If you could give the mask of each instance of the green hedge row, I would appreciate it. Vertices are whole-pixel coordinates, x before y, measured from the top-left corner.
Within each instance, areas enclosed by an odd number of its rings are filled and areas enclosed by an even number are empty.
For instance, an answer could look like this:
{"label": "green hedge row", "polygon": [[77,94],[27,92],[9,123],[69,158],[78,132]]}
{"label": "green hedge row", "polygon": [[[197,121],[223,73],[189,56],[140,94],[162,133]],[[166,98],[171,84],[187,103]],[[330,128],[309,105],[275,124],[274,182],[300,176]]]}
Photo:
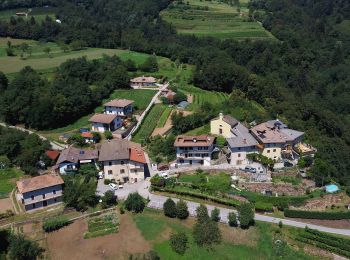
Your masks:
{"label": "green hedge row", "polygon": [[48,219],[44,221],[43,226],[43,230],[46,232],[51,232],[59,229],[70,224],[70,221],[65,217],[56,217],[54,218]]}
{"label": "green hedge row", "polygon": [[309,211],[293,210],[289,209],[285,209],[284,212],[284,216],[286,217],[295,218],[314,219],[329,220],[333,220],[350,219],[350,212],[327,212]]}
{"label": "green hedge row", "polygon": [[226,199],[220,198],[213,196],[196,192],[188,191],[177,191],[172,189],[166,188],[161,188],[156,186],[152,186],[152,189],[155,191],[167,192],[179,195],[189,196],[201,199],[207,200],[229,206],[236,207],[240,206],[240,201],[232,199]]}

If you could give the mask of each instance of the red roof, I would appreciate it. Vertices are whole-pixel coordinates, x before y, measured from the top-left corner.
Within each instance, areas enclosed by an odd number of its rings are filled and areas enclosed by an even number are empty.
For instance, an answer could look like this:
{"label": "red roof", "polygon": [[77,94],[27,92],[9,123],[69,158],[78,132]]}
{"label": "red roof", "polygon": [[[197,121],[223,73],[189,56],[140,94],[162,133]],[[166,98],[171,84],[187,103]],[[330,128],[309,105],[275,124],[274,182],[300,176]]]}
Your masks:
{"label": "red roof", "polygon": [[80,134],[82,135],[81,136],[85,138],[93,138],[93,134],[90,132],[84,132]]}
{"label": "red roof", "polygon": [[41,189],[49,187],[58,185],[62,185],[64,182],[62,178],[58,175],[54,174],[50,174],[46,175],[43,175],[31,178],[24,179],[16,182],[17,186],[20,193],[24,193]]}
{"label": "red roof", "polygon": [[57,159],[60,154],[60,152],[53,150],[47,150],[45,153],[50,159],[55,160]]}
{"label": "red roof", "polygon": [[143,151],[141,149],[131,148],[130,151],[130,160],[133,161],[145,164],[146,162],[145,155]]}

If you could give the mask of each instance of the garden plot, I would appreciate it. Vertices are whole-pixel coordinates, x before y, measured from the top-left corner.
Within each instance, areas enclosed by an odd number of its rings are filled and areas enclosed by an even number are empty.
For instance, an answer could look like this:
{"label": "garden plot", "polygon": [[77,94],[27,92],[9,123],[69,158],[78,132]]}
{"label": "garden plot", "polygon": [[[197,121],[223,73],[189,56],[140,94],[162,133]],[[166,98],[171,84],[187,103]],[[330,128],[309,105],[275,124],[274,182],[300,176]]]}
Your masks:
{"label": "garden plot", "polygon": [[119,221],[115,213],[114,213],[102,216],[93,218],[88,221],[88,232],[85,233],[84,236],[85,239],[102,236],[118,232],[119,226]]}

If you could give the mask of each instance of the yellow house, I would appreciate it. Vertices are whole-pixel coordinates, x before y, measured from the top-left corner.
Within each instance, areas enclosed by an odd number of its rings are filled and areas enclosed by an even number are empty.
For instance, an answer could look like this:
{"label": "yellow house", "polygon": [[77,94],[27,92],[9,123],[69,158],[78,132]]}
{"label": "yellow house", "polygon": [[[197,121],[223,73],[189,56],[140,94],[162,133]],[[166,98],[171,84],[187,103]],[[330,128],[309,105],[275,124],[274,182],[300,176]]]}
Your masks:
{"label": "yellow house", "polygon": [[214,135],[219,135],[224,137],[225,138],[229,138],[233,136],[232,131],[232,130],[238,123],[238,121],[232,117],[228,115],[224,115],[221,113],[220,112],[219,117],[212,119],[210,123],[211,134]]}

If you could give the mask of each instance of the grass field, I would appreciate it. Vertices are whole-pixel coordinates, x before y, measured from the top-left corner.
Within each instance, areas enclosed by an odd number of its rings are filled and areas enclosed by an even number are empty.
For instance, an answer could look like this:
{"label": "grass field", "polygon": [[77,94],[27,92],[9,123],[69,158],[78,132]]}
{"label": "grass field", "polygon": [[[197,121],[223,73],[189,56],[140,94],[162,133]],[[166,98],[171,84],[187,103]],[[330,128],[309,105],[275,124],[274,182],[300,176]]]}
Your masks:
{"label": "grass field", "polygon": [[239,39],[273,39],[274,37],[257,22],[249,20],[247,5],[248,0],[240,1],[240,8],[239,12],[237,6],[231,6],[219,1],[188,0],[190,1],[185,1],[187,4],[177,1],[172,4],[164,11],[161,14],[164,19],[175,26],[178,32],[184,34],[193,34],[199,36],[209,36],[224,39],[230,38]]}
{"label": "grass field", "polygon": [[[278,227],[272,225],[259,222],[248,230],[244,230],[237,228],[233,228],[220,224],[220,228],[223,239],[222,243],[214,246],[210,249],[204,247],[200,247],[196,245],[193,239],[192,234],[193,219],[182,221],[165,217],[160,211],[146,209],[142,214],[138,214],[133,216],[135,223],[140,230],[144,238],[152,244],[153,248],[159,255],[161,259],[173,260],[182,259],[199,259],[203,260],[220,259],[278,259],[314,259],[301,251],[294,250],[289,246],[285,244],[283,250],[276,248],[274,241],[276,236],[275,233]],[[169,234],[179,232],[185,232],[189,239],[188,247],[184,255],[179,255],[171,249],[169,241]],[[277,238],[283,239],[282,235]]]}
{"label": "grass field", "polygon": [[16,185],[15,183],[19,178],[23,176],[23,172],[17,169],[13,168],[8,168],[10,169],[1,169],[0,172],[0,198],[3,197],[7,197],[8,195],[13,189]]}
{"label": "grass field", "polygon": [[[25,20],[29,20],[33,16],[37,22],[39,22],[43,20],[48,16],[52,18],[52,19],[56,19],[55,16],[55,8],[51,7],[46,8],[44,7],[34,7],[36,8],[31,8],[31,11],[29,12],[27,17],[25,16],[21,16],[21,18]],[[28,12],[28,8],[19,8],[17,9],[13,9],[0,11],[0,20],[9,20],[12,16],[16,18],[20,18],[15,14],[19,12],[23,12],[27,13]]]}
{"label": "grass field", "polygon": [[144,141],[151,136],[151,135],[153,131],[156,127],[162,115],[167,108],[166,106],[161,104],[157,104],[152,107],[152,108],[146,116],[143,122],[136,133],[133,137],[132,140],[136,142],[140,143]]}
{"label": "grass field", "polygon": [[159,128],[164,127],[165,124],[168,118],[169,117],[172,110],[172,108],[166,107],[164,111],[159,119],[159,120],[156,127]]}

